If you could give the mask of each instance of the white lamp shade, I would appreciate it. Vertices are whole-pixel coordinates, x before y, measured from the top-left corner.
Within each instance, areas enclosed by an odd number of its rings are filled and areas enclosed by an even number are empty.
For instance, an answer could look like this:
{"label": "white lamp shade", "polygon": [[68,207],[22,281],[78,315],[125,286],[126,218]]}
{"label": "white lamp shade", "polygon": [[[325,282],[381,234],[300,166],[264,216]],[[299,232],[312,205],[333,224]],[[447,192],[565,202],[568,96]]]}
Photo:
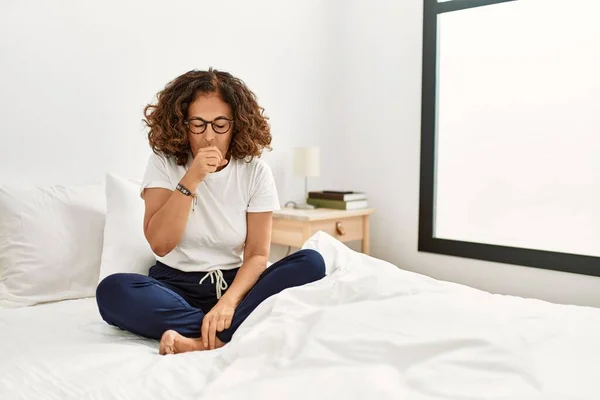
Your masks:
{"label": "white lamp shade", "polygon": [[307,177],[315,177],[320,175],[320,154],[319,147],[299,147],[294,149],[294,173],[297,175]]}

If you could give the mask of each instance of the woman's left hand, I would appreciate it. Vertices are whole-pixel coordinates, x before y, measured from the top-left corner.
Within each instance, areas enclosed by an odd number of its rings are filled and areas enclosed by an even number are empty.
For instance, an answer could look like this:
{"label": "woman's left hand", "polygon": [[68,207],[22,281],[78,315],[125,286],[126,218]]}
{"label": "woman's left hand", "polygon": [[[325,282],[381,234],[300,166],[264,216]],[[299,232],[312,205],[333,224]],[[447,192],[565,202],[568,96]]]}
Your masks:
{"label": "woman's left hand", "polygon": [[217,340],[216,335],[217,332],[221,332],[230,327],[235,310],[235,307],[229,304],[221,302],[219,302],[204,316],[201,329],[201,336],[205,349],[215,349]]}

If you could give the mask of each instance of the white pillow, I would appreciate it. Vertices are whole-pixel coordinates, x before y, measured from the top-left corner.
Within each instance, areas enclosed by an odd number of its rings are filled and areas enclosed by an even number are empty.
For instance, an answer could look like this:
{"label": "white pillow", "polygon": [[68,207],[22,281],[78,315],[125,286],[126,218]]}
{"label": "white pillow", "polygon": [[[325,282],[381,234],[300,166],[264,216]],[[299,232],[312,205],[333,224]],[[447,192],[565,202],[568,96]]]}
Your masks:
{"label": "white pillow", "polygon": [[156,258],[150,247],[143,233],[144,203],[140,196],[140,182],[131,181],[109,173],[106,176],[106,200],[107,208],[101,264],[98,283],[107,276],[116,273],[123,272],[147,274],[150,267],[156,263]]}
{"label": "white pillow", "polygon": [[44,302],[93,296],[99,272],[105,217],[105,199],[102,185],[62,186],[58,185],[24,187],[0,186],[0,307],[22,307]]}

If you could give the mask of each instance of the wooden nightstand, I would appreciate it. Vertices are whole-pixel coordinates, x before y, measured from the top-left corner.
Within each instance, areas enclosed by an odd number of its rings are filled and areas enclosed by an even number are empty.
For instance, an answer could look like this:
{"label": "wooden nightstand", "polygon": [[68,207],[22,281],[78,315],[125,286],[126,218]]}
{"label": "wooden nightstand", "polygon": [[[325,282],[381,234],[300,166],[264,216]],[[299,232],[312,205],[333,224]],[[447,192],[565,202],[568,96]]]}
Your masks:
{"label": "wooden nightstand", "polygon": [[369,217],[376,210],[372,209],[350,210],[351,211],[320,208],[312,210],[285,208],[273,213],[272,243],[299,248],[317,231],[323,231],[343,242],[361,240],[361,249],[363,253],[369,254],[370,244]]}

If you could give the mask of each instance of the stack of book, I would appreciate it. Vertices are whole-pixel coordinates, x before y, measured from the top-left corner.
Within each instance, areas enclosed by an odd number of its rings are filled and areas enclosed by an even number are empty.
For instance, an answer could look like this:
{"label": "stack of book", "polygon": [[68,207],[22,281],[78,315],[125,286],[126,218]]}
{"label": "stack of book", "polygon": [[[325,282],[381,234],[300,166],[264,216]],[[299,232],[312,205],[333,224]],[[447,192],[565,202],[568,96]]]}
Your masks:
{"label": "stack of book", "polygon": [[324,191],[317,191],[309,192],[307,200],[307,203],[316,207],[345,210],[354,210],[367,208],[368,204],[366,194],[361,192],[343,191],[335,191],[328,190]]}

